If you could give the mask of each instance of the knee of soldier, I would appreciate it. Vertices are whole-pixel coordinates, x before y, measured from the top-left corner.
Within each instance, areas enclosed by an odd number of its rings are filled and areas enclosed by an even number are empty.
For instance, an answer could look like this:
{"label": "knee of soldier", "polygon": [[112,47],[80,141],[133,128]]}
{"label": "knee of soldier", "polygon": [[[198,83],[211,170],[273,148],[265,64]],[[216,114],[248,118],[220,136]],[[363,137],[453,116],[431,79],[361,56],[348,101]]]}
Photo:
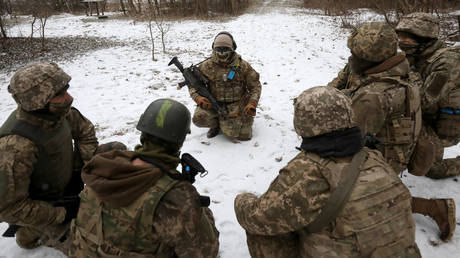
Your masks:
{"label": "knee of soldier", "polygon": [[192,119],[193,124],[197,126],[198,127],[211,127],[211,122],[212,118],[209,113],[202,109],[198,107],[196,109]]}
{"label": "knee of soldier", "polygon": [[40,233],[32,228],[28,227],[21,227],[16,233],[16,243],[17,243],[19,247],[26,249],[32,249],[37,247],[40,246],[39,241],[40,237]]}
{"label": "knee of soldier", "polygon": [[114,150],[127,150],[127,146],[126,145],[122,143],[117,141],[112,141],[114,142],[109,142],[98,146],[95,152],[95,154],[98,154]]}

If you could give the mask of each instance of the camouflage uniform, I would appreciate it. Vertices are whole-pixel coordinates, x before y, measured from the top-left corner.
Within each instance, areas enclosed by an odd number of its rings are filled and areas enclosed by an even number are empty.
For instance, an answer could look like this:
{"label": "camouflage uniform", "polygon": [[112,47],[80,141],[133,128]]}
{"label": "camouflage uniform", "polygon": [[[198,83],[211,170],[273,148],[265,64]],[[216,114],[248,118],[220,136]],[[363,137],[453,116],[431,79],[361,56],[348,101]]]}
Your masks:
{"label": "camouflage uniform", "polygon": [[460,47],[446,47],[445,43],[437,39],[439,34],[439,22],[437,18],[431,14],[421,13],[412,13],[402,18],[395,30],[399,33],[407,33],[429,40],[421,44],[416,51],[410,51],[409,57],[413,70],[421,75],[423,85],[421,90],[422,96],[423,123],[428,133],[427,139],[434,144],[435,161],[427,175],[432,178],[444,178],[450,176],[458,175],[460,170],[460,155],[455,158],[443,159],[444,148],[458,144],[460,137],[460,132],[458,129],[460,125]]}
{"label": "camouflage uniform", "polygon": [[[371,58],[380,64],[367,70],[362,74],[352,73],[349,63],[329,85],[345,92],[352,98],[354,110],[357,116],[358,124],[364,133],[368,133],[378,138],[382,142],[376,145],[397,174],[406,169],[416,144],[421,127],[421,120],[420,99],[417,85],[412,84],[408,79],[409,75],[409,64],[404,55],[396,53],[397,41],[396,35],[391,28],[379,23],[369,23],[359,28],[356,32],[352,34],[348,42],[349,48],[355,53],[361,53],[361,58]],[[377,35],[377,39],[371,38],[367,35]],[[373,57],[368,57],[363,53],[369,53]],[[385,37],[378,37],[380,33]]]}
{"label": "camouflage uniform", "polygon": [[[421,103],[419,89],[419,84],[416,80],[416,76],[411,76],[409,72],[409,63],[403,54],[397,54],[397,38],[395,33],[388,25],[381,23],[369,23],[358,28],[349,38],[348,45],[351,51],[365,61],[369,60],[377,63],[372,67],[367,69],[361,74],[354,73],[351,68],[351,63],[347,69],[350,79],[343,85],[343,79],[334,80],[342,82],[338,87],[345,91],[352,98],[353,108],[357,116],[357,121],[364,133],[369,134],[371,138],[376,137],[379,141],[371,145],[380,151],[397,174],[408,168],[409,172],[415,175],[425,174],[427,170],[422,168],[426,161],[418,155],[424,151],[413,151],[423,146],[417,143],[421,131],[426,135],[426,130],[422,130]],[[447,241],[453,234],[455,227],[455,204],[453,199],[426,199],[414,197],[412,201],[413,212],[427,215],[434,219],[441,231],[441,239]],[[344,71],[340,76],[344,79]]]}
{"label": "camouflage uniform", "polygon": [[[81,202],[78,215],[72,227],[72,234],[74,238],[73,246],[70,248],[69,257],[177,257],[216,257],[218,250],[218,232],[214,225],[214,219],[210,209],[201,207],[197,190],[188,182],[174,180],[161,172],[158,168],[151,166],[148,172],[160,174],[160,178],[138,198],[129,204],[122,207],[118,207],[102,201],[98,196],[98,192],[88,185],[81,194]],[[130,162],[136,157],[134,152],[125,151],[98,155],[85,167],[84,174],[97,174],[96,169],[101,168],[111,170],[121,167],[134,174],[146,169],[145,165],[134,167]],[[110,157],[111,162],[102,164],[100,156]],[[91,183],[83,176],[85,183]],[[116,198],[124,199],[123,195]]]}
{"label": "camouflage uniform", "polygon": [[[31,199],[32,186],[37,185],[36,179],[38,174],[46,175],[37,168],[41,151],[35,141],[22,136],[6,131],[8,121],[16,120],[24,122],[37,130],[45,132],[54,132],[67,125],[71,136],[70,141],[61,145],[71,145],[73,140],[84,161],[88,161],[92,156],[98,145],[93,124],[76,110],[72,107],[65,117],[54,121],[43,119],[36,115],[32,111],[45,105],[54,95],[58,91],[70,81],[70,77],[54,64],[40,63],[24,67],[13,76],[9,89],[18,103],[19,107],[10,117],[0,130],[0,189],[0,221],[23,226],[16,234],[16,240],[21,247],[28,248],[33,248],[39,245],[38,239],[42,244],[55,247],[65,252],[65,246],[57,240],[67,231],[70,225],[62,225],[67,211],[62,207],[54,207],[47,202]],[[46,197],[61,196],[64,188],[71,178],[71,171],[65,171],[69,164],[61,164],[51,170],[59,174],[48,175],[39,179],[43,186],[41,190],[34,187],[34,196]],[[38,78],[43,71],[46,79],[42,81]],[[26,88],[41,83],[30,91]],[[56,192],[48,191],[56,188],[61,189]],[[46,78],[47,73],[52,75]],[[29,94],[32,96],[23,96]]]}
{"label": "camouflage uniform", "polygon": [[[337,186],[346,165],[350,164],[351,156],[337,157],[321,157],[314,153],[303,150],[281,170],[266,192],[259,197],[248,193],[238,195],[235,200],[235,212],[240,225],[246,230],[248,246],[252,257],[421,257],[415,242],[415,227],[410,208],[410,193],[395,173],[387,164],[379,152],[367,149],[368,157],[360,167],[359,176],[344,207],[332,221],[318,232],[314,233],[307,232],[306,227],[316,219]],[[295,101],[294,126],[298,135],[308,139],[355,126],[355,120],[350,101],[338,91],[328,87],[316,87],[305,91]]]}
{"label": "camouflage uniform", "polygon": [[[252,138],[252,131],[253,117],[244,114],[243,110],[248,103],[253,103],[257,106],[261,93],[261,85],[259,79],[259,74],[253,69],[249,63],[243,60],[239,54],[234,53],[232,58],[228,63],[223,64],[218,61],[213,50],[213,56],[209,59],[205,61],[199,66],[199,70],[209,79],[208,89],[217,101],[223,106],[227,113],[228,117],[227,119],[220,118],[214,110],[206,110],[198,106],[195,110],[192,122],[199,127],[212,128],[219,127],[224,134],[232,138]],[[198,95],[195,89],[190,88],[190,95],[194,100]],[[236,72],[233,79],[228,79],[228,74],[232,69]]]}
{"label": "camouflage uniform", "polygon": [[81,202],[78,214],[72,225],[72,235],[74,240],[69,252],[69,257],[216,257],[218,252],[218,232],[215,227],[214,219],[210,209],[201,205],[199,193],[191,184],[192,180],[177,172],[176,168],[181,161],[178,156],[179,151],[186,136],[190,131],[191,116],[187,108],[179,102],[169,99],[161,99],[152,102],[140,118],[136,128],[141,131],[141,145],[136,146],[134,151],[115,151],[96,155],[83,169],[82,178],[86,185],[81,195]]}

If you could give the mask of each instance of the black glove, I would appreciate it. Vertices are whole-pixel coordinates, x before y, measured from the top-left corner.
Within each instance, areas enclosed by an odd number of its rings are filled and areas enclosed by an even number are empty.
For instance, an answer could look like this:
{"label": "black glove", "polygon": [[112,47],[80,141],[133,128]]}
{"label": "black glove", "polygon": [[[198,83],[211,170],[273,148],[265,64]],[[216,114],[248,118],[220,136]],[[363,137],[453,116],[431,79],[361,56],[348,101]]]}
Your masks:
{"label": "black glove", "polygon": [[70,201],[64,203],[63,206],[66,210],[66,213],[65,218],[63,222],[63,224],[65,224],[69,223],[72,219],[76,218],[78,211],[80,203],[80,198],[75,198],[74,200]]}

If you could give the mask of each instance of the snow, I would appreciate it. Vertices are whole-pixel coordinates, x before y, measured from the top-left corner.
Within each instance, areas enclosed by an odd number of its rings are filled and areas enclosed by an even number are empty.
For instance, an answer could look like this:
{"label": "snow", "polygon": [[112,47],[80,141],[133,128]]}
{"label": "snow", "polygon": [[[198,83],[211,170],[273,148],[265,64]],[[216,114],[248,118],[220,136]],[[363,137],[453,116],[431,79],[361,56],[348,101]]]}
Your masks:
{"label": "snow", "polygon": [[[152,101],[158,98],[173,98],[183,103],[193,112],[195,105],[185,89],[177,90],[175,85],[183,79],[177,68],[166,66],[173,56],[177,56],[184,66],[199,62],[210,54],[212,41],[215,34],[223,30],[231,32],[239,46],[237,50],[260,74],[260,80],[263,85],[262,94],[253,128],[254,136],[251,141],[234,143],[222,135],[212,139],[206,139],[206,130],[192,126],[192,133],[187,138],[181,151],[192,153],[210,172],[205,178],[197,178],[195,186],[202,195],[211,195],[211,206],[220,235],[220,257],[249,257],[244,230],[238,224],[233,209],[233,202],[236,195],[243,192],[263,193],[282,167],[299,152],[294,148],[300,145],[300,138],[295,134],[292,123],[293,111],[292,100],[304,90],[313,86],[324,85],[333,79],[346,62],[349,52],[346,46],[348,31],[340,27],[342,21],[338,18],[323,16],[316,11],[283,6],[271,6],[269,2],[263,7],[235,18],[224,18],[220,20],[182,20],[171,22],[166,38],[167,54],[160,53],[161,42],[158,32],[156,42],[156,61],[152,61],[147,23],[124,19],[112,19],[114,14],[108,13],[109,18],[102,21],[94,17],[78,16],[66,14],[51,17],[48,21],[46,32],[47,36],[97,36],[127,41],[130,45],[91,52],[68,61],[57,62],[72,78],[69,91],[74,98],[74,105],[96,125],[100,143],[117,140],[123,142],[132,149],[138,142],[140,134],[135,128],[139,116]],[[456,232],[449,244],[439,241],[437,225],[429,218],[416,214],[416,240],[424,257],[458,257],[460,248],[460,233]],[[450,197],[460,204],[460,187],[456,179],[434,180],[422,177],[415,177],[404,173],[403,180],[415,196],[428,197]],[[64,257],[62,253],[46,247],[29,250],[20,249],[12,238],[0,238],[0,257]],[[0,123],[17,107],[7,90],[12,73],[0,72]],[[10,32],[16,35],[29,35],[30,26],[25,23],[12,28]],[[446,157],[454,157],[460,153],[460,145],[446,149]],[[362,17],[381,19],[375,14],[362,10]],[[6,229],[6,223],[0,223],[0,233]]]}

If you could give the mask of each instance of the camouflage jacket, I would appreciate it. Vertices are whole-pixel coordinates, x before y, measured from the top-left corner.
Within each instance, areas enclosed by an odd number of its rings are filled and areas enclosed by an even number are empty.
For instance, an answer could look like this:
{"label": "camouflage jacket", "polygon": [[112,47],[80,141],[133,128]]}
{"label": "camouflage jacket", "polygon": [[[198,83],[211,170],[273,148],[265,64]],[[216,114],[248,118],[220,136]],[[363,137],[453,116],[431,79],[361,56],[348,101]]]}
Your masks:
{"label": "camouflage jacket", "polygon": [[[351,157],[332,159],[321,158],[315,154],[302,151],[282,169],[277,177],[270,185],[267,191],[259,197],[248,193],[238,195],[235,200],[235,212],[239,223],[249,234],[274,236],[290,232],[296,233],[298,240],[298,247],[301,257],[369,257],[374,254],[378,257],[395,257],[399,255],[413,253],[416,258],[417,254],[413,248],[415,244],[415,227],[411,212],[410,201],[410,193],[398,177],[388,166],[379,152],[368,150],[369,155],[366,161],[361,165],[359,176],[348,200],[334,221],[317,233],[308,233],[303,229],[316,219],[333,191],[335,190],[343,172],[343,168],[349,164]],[[290,257],[288,253],[285,257]]]}
{"label": "camouflage jacket", "polygon": [[453,115],[448,113],[442,112],[442,109],[447,109],[455,113],[455,111],[460,112],[460,47],[447,47],[443,42],[438,40],[420,55],[413,67],[415,71],[420,73],[423,83],[421,91],[422,95],[422,106],[424,123],[433,128],[444,142],[450,142],[447,146],[456,145],[460,139],[460,133],[458,129],[460,125],[460,114]]}
{"label": "camouflage jacket", "polygon": [[[352,98],[353,105],[353,109],[357,117],[357,122],[364,134],[368,133],[378,138],[381,143],[376,146],[383,154],[392,167],[397,173],[401,172],[406,168],[416,144],[421,127],[421,114],[419,86],[409,80],[409,62],[401,55],[397,55],[378,66],[370,69],[363,75],[358,75],[351,72],[348,65],[341,72],[338,80],[334,80],[330,85],[339,88]],[[344,79],[346,74],[348,75],[347,80]],[[334,83],[341,81],[339,84]]]}
{"label": "camouflage jacket", "polygon": [[[216,257],[218,252],[218,232],[214,224],[214,219],[210,209],[201,207],[198,193],[192,184],[187,181],[178,181],[172,179],[155,166],[149,164],[143,165],[133,165],[132,160],[136,158],[134,152],[126,151],[118,151],[98,155],[85,166],[83,173],[83,179],[87,186],[81,193],[80,209],[72,227],[73,244],[69,252],[69,257],[98,257],[103,254],[114,257]],[[150,180],[152,185],[134,199],[133,192],[148,183],[138,179],[149,174],[153,177],[160,175],[159,179]],[[127,198],[135,200],[126,205],[119,207],[115,205],[113,198]],[[105,201],[100,198],[101,194],[106,194],[111,189],[117,189],[118,192]],[[118,184],[116,188],[109,186],[114,183]],[[91,179],[90,175],[100,175]]]}
{"label": "camouflage jacket", "polygon": [[[208,89],[217,101],[228,103],[240,101],[248,102],[252,102],[257,106],[261,93],[261,85],[259,79],[259,74],[253,69],[249,63],[243,60],[239,54],[235,53],[231,61],[226,65],[219,64],[214,56],[204,62],[199,66],[199,70],[209,79]],[[191,88],[189,91],[192,98],[195,99],[197,95],[196,90]],[[229,78],[229,73],[234,70],[234,75],[232,79]]]}
{"label": "camouflage jacket", "polygon": [[[28,139],[17,135],[10,135],[0,138],[0,221],[34,227],[40,229],[51,225],[60,224],[64,219],[66,210],[62,207],[52,207],[49,203],[41,201],[29,199],[29,190],[30,180],[38,155],[38,149],[35,143]],[[93,124],[87,119],[77,110],[72,108],[66,117],[71,127],[72,137],[81,154],[83,160],[88,161],[92,156],[97,147],[98,143]],[[44,120],[31,115],[19,109],[17,113],[17,119],[24,120],[36,126],[39,126],[45,130],[55,128],[60,122],[53,122]]]}

